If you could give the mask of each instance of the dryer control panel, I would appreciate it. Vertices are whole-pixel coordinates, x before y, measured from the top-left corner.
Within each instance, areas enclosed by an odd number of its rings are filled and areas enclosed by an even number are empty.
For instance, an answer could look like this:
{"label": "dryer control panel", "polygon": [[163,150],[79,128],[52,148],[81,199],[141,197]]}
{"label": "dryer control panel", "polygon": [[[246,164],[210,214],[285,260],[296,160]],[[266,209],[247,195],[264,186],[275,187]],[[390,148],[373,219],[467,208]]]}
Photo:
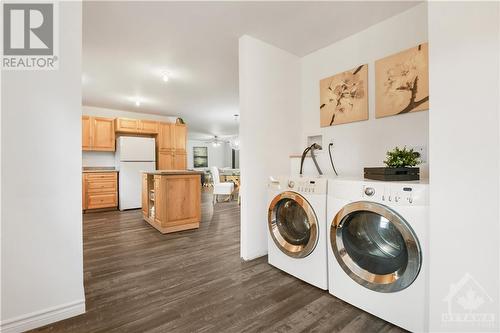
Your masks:
{"label": "dryer control panel", "polygon": [[427,190],[427,185],[423,184],[406,184],[384,183],[367,183],[369,182],[363,184],[361,194],[364,200],[375,201],[388,205],[395,205],[399,206],[408,205],[428,205]]}

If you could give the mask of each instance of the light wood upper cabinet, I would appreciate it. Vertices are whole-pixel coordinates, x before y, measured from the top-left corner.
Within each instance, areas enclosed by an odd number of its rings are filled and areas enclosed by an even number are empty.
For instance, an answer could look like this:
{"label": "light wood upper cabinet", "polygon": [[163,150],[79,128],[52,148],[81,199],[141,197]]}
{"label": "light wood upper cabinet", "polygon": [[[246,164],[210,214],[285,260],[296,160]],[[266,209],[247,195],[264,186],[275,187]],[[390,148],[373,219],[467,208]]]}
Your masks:
{"label": "light wood upper cabinet", "polygon": [[123,118],[116,118],[115,121],[116,132],[124,133],[145,134],[158,134],[158,122],[151,120],[143,120]]}
{"label": "light wood upper cabinet", "polygon": [[173,136],[173,124],[160,122],[159,125],[159,130],[157,140],[157,145],[159,150],[174,149]]}
{"label": "light wood upper cabinet", "polygon": [[115,151],[115,140],[114,119],[110,118],[82,116],[82,150],[91,151]]}
{"label": "light wood upper cabinet", "polygon": [[82,150],[91,150],[91,118],[88,116],[82,116]]}
{"label": "light wood upper cabinet", "polygon": [[115,121],[115,128],[116,132],[135,133],[139,132],[139,120],[135,119],[121,118],[116,118]]}
{"label": "light wood upper cabinet", "polygon": [[174,148],[177,150],[186,150],[187,136],[187,127],[183,124],[175,124],[174,136],[175,136],[174,144]]}
{"label": "light wood upper cabinet", "polygon": [[187,166],[186,143],[187,145],[187,127],[183,124],[165,123],[161,122],[159,125],[159,130],[157,139],[158,157],[158,170],[185,170]]}
{"label": "light wood upper cabinet", "polygon": [[95,117],[93,120],[93,131],[92,138],[93,136],[92,150],[107,151],[115,151],[115,139],[114,120],[110,118]]}
{"label": "light wood upper cabinet", "polygon": [[140,120],[139,123],[139,129],[141,133],[157,134],[158,132],[158,123],[157,121],[145,120]]}

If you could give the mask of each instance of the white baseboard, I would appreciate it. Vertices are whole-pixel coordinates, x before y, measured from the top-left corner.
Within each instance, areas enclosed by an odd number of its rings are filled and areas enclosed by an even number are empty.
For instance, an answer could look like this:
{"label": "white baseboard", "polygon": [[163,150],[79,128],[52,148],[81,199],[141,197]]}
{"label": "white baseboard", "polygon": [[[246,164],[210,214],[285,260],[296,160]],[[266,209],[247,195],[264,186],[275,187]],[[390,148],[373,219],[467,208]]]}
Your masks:
{"label": "white baseboard", "polygon": [[11,319],[8,319],[1,322],[0,327],[0,332],[5,333],[17,333],[22,332],[43,326],[65,319],[85,313],[85,299],[73,302],[31,313]]}

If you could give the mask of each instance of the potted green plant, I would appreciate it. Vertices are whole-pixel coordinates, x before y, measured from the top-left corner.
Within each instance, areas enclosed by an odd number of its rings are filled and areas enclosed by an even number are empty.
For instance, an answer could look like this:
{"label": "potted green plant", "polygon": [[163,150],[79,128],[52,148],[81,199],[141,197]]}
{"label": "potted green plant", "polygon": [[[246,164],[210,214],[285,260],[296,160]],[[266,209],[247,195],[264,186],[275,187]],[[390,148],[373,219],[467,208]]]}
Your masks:
{"label": "potted green plant", "polygon": [[377,180],[394,181],[402,181],[419,180],[419,169],[418,165],[422,163],[420,154],[412,149],[395,147],[393,150],[387,152],[386,158],[383,163],[388,167],[364,168],[365,178]]}

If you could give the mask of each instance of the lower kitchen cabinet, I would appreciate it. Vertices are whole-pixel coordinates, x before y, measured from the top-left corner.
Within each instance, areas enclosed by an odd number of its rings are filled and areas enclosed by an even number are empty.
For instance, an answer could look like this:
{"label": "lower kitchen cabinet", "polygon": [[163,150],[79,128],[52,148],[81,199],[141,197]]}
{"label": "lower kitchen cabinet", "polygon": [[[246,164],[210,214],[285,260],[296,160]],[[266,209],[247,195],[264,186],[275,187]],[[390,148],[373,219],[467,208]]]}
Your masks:
{"label": "lower kitchen cabinet", "polygon": [[92,172],[92,173],[83,173],[82,206],[82,210],[86,210],[108,208],[116,208],[118,205],[118,195],[117,172]]}
{"label": "lower kitchen cabinet", "polygon": [[142,207],[143,219],[149,223],[162,233],[167,233],[198,228],[201,218],[201,173],[190,171],[156,171],[144,173],[142,177]]}

